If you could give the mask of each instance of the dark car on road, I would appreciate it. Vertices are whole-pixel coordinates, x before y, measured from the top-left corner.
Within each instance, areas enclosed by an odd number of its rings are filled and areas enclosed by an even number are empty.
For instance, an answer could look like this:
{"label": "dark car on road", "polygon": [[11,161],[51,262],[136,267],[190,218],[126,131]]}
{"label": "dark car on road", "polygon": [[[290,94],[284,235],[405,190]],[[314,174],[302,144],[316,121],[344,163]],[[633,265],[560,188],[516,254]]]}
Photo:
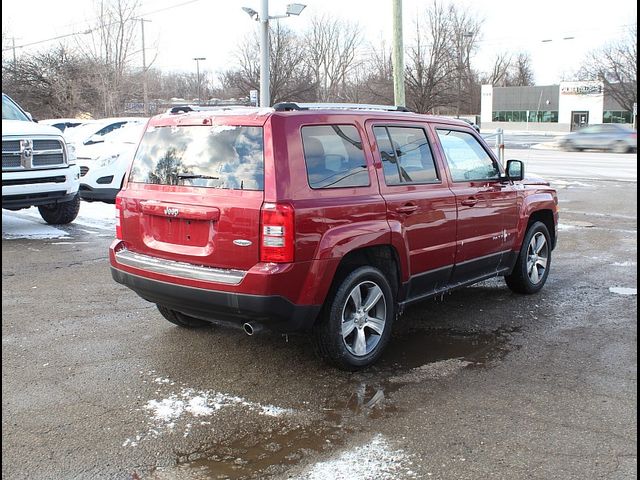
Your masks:
{"label": "dark car on road", "polygon": [[559,143],[562,148],[569,151],[579,151],[589,149],[596,149],[609,151],[617,153],[625,153],[636,151],[637,147],[637,131],[618,124],[600,124],[598,125],[591,125],[569,134],[560,139]]}
{"label": "dark car on road", "polygon": [[155,305],[167,320],[182,327],[201,327],[213,322],[242,326],[249,335],[263,326],[279,332],[310,332],[319,355],[342,369],[358,369],[377,361],[389,339],[393,321],[408,305],[493,277],[503,276],[512,291],[529,294],[538,292],[547,280],[557,236],[557,199],[555,190],[542,180],[523,180],[524,163],[511,159],[504,168],[478,133],[463,121],[411,113],[395,107],[284,104],[268,108],[207,109],[155,116],[149,121],[124,184],[116,199],[117,216],[116,239],[109,249],[112,277]]}

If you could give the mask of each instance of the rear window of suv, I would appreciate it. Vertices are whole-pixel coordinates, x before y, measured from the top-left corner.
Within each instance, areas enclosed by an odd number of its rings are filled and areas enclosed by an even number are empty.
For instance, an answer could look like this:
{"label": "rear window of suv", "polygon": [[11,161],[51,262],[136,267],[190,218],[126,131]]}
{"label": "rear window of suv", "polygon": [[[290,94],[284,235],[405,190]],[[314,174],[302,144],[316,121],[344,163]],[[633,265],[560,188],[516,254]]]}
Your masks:
{"label": "rear window of suv", "polygon": [[264,144],[262,127],[246,126],[169,126],[165,127],[149,127],[143,137],[134,158],[129,181],[140,183],[170,185],[184,185],[222,189],[263,190],[264,182]]}

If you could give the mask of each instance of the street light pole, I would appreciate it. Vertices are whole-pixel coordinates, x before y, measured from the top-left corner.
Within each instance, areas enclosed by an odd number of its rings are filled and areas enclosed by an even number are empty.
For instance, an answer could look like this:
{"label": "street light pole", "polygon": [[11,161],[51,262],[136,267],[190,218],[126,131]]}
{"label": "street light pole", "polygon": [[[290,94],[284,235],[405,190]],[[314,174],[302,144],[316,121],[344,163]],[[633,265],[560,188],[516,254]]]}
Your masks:
{"label": "street light pole", "polygon": [[286,18],[292,15],[298,16],[305,9],[306,5],[297,3],[287,4],[286,15],[269,16],[269,9],[268,0],[261,0],[260,12],[257,12],[251,8],[242,6],[242,10],[252,18],[260,23],[260,107],[270,107],[270,57],[269,34],[269,20],[274,19]]}
{"label": "street light pole", "polygon": [[259,16],[260,28],[260,107],[270,107],[270,59],[269,30],[269,9],[268,0],[261,0]]}
{"label": "street light pole", "polygon": [[393,22],[393,69],[394,91],[394,102],[396,106],[406,106],[404,79],[404,56],[403,43],[402,20],[402,0],[393,0],[392,6]]}
{"label": "street light pole", "polygon": [[469,38],[473,37],[473,32],[465,32],[460,35],[458,50],[458,59],[457,90],[457,106],[456,117],[459,118],[461,105],[461,93],[462,71],[462,49],[464,45],[464,38]]}
{"label": "street light pole", "polygon": [[203,61],[207,59],[203,57],[196,57],[192,59],[196,61],[197,69],[197,89],[198,103],[200,104],[202,103],[201,96],[201,87],[200,76],[199,61]]}
{"label": "street light pole", "polygon": [[142,55],[142,63],[143,67],[142,71],[143,79],[143,101],[144,105],[143,107],[145,115],[148,115],[148,86],[147,77],[146,54],[145,42],[144,23],[152,20],[146,20],[140,17],[141,27]]}

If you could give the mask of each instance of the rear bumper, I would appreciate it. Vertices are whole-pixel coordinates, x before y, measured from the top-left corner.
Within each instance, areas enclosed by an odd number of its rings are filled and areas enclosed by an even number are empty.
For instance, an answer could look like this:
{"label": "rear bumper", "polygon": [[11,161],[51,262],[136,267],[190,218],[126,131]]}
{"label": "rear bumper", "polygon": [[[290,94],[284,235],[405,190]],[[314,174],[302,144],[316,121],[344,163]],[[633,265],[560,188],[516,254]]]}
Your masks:
{"label": "rear bumper", "polygon": [[310,305],[295,305],[286,298],[276,295],[261,296],[206,289],[164,282],[136,275],[111,266],[111,273],[115,281],[128,287],[149,302],[160,304],[194,317],[214,322],[230,322],[241,325],[247,322],[253,322],[274,331],[288,333],[310,331],[322,306]]}

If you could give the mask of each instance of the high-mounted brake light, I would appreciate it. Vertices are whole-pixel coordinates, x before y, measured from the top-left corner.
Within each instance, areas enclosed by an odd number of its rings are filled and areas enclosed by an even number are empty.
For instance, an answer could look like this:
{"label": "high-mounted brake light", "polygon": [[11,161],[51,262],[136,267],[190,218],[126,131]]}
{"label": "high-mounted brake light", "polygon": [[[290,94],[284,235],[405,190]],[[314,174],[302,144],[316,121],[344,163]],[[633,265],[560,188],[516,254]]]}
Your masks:
{"label": "high-mounted brake light", "polygon": [[116,238],[123,241],[122,232],[123,208],[122,201],[121,197],[117,196],[115,200],[115,209],[116,207],[115,215],[116,223],[115,221],[116,227]]}
{"label": "high-mounted brake light", "polygon": [[294,243],[295,239],[294,226],[294,209],[290,204],[272,203],[264,203],[261,210],[260,241],[260,262],[287,263],[294,261]]}

